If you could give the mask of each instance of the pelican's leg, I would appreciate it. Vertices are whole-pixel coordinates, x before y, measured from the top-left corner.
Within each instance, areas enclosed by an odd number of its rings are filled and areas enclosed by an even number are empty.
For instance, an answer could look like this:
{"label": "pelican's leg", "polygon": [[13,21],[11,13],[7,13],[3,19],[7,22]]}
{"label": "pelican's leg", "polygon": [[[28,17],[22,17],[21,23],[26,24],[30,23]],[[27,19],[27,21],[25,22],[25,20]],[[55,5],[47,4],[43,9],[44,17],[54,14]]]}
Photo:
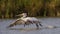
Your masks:
{"label": "pelican's leg", "polygon": [[43,25],[40,23],[39,24],[42,28]]}
{"label": "pelican's leg", "polygon": [[24,24],[24,28],[26,25],[26,21]]}
{"label": "pelican's leg", "polygon": [[37,29],[39,29],[39,25],[37,23],[36,25]]}
{"label": "pelican's leg", "polygon": [[44,26],[40,23],[42,22],[38,22],[41,27]]}
{"label": "pelican's leg", "polygon": [[26,26],[24,23],[24,28]]}

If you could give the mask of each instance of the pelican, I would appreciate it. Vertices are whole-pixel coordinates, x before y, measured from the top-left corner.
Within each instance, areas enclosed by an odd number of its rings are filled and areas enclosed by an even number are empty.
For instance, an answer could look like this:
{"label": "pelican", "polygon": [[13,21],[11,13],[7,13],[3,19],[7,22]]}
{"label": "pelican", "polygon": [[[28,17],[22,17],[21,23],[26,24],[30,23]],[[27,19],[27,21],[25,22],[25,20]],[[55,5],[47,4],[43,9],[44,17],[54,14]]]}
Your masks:
{"label": "pelican", "polygon": [[23,24],[25,28],[25,25],[35,24],[38,29],[40,24],[41,27],[43,25],[41,23],[37,18],[33,17],[27,17],[27,13],[23,13],[16,16],[22,16],[22,17],[17,19],[16,21],[9,25],[9,27],[11,27],[15,25],[19,25],[17,24],[22,25]]}

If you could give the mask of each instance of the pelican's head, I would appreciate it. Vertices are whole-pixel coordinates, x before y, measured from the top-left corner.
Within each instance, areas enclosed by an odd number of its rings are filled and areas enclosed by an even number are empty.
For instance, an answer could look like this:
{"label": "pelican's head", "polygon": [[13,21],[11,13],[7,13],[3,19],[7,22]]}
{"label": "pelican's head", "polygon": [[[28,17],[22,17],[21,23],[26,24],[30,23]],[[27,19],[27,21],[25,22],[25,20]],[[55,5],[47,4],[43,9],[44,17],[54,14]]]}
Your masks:
{"label": "pelican's head", "polygon": [[26,17],[27,15],[27,13],[24,13],[17,15],[18,16]]}

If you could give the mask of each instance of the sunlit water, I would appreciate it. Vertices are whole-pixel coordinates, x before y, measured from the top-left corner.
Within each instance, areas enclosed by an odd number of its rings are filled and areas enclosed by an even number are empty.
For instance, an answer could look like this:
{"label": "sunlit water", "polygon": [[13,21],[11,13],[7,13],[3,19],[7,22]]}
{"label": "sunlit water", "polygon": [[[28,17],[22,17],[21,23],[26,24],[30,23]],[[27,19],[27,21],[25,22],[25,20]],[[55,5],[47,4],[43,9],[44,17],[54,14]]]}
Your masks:
{"label": "sunlit water", "polygon": [[[44,26],[43,27],[39,27],[41,28],[37,30],[35,24],[32,25],[32,24],[28,26],[24,27],[23,25],[17,25],[11,28],[8,28],[6,27],[17,19],[0,19],[0,34],[60,34],[60,18],[39,18],[39,20],[43,23],[40,23]],[[49,28],[46,26],[56,26],[56,28]]]}

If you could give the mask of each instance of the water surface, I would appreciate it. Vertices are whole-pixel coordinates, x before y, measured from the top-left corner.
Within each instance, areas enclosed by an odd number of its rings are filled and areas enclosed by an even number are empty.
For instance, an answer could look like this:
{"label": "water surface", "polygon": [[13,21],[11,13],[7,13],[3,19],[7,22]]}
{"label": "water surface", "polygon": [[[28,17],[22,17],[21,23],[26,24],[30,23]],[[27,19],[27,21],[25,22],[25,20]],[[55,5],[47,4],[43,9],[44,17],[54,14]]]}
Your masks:
{"label": "water surface", "polygon": [[[0,19],[0,34],[60,34],[60,18],[39,18],[39,20],[43,23],[40,23],[44,26],[43,27],[39,27],[41,28],[37,30],[35,24],[24,27],[23,25],[17,25],[13,27],[8,29],[7,27],[6,29],[7,26],[16,20],[17,19]],[[50,25],[53,26],[57,26],[57,28],[48,28],[46,27]]]}

